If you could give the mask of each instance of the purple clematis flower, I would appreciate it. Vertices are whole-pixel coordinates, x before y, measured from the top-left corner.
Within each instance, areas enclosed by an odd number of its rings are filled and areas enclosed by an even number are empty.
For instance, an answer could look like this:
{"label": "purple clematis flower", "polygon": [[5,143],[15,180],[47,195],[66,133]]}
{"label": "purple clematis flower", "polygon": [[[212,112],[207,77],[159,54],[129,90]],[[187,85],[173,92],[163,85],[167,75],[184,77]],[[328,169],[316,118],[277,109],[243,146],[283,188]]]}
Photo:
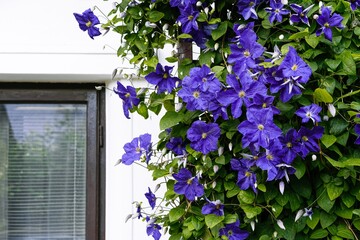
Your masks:
{"label": "purple clematis flower", "polygon": [[145,197],[146,197],[152,209],[154,209],[156,204],[156,197],[154,193],[153,193],[149,187],[148,186],[148,191],[150,192],[146,193],[145,192]]}
{"label": "purple clematis flower", "polygon": [[288,101],[295,95],[301,94],[301,89],[304,89],[303,84],[307,83],[312,73],[311,69],[298,55],[293,47],[289,47],[289,50],[283,61],[278,68],[276,74],[274,78],[270,77],[268,80],[270,83],[270,90],[272,93],[276,93],[280,91],[280,100],[284,102]]}
{"label": "purple clematis flower", "polygon": [[221,85],[220,81],[216,78],[214,73],[212,73],[210,68],[205,65],[201,67],[196,67],[191,69],[189,75],[184,78],[182,82],[182,88],[179,90],[178,95],[180,97],[187,103],[186,108],[191,111],[199,110],[203,111],[208,110],[210,102],[214,100],[217,92],[221,90]]}
{"label": "purple clematis flower", "polygon": [[156,219],[150,219],[150,217],[146,216],[147,226],[146,231],[148,236],[152,236],[154,239],[155,240],[159,240],[161,236],[160,229],[161,231],[161,226],[155,223],[156,221]]}
{"label": "purple clematis flower", "polygon": [[226,106],[222,105],[216,98],[209,103],[208,111],[209,110],[212,114],[215,122],[220,116],[223,120],[227,120],[229,119]]}
{"label": "purple clematis flower", "polygon": [[251,103],[248,107],[248,108],[259,109],[257,110],[264,109],[269,109],[271,112],[272,110],[273,115],[278,114],[280,114],[280,110],[273,106],[274,96],[269,96],[265,94],[256,93],[253,98],[253,100]]}
{"label": "purple clematis flower", "polygon": [[350,1],[350,6],[353,11],[355,11],[360,5],[360,0],[350,0],[349,3]]}
{"label": "purple clematis flower", "polygon": [[223,216],[224,214],[224,206],[221,202],[220,200],[213,201],[209,201],[208,199],[208,203],[203,206],[201,212],[201,213],[205,215],[208,214],[214,214],[218,216]]}
{"label": "purple clematis flower", "polygon": [[172,151],[175,155],[183,155],[185,150],[185,145],[181,137],[174,137],[170,138],[169,142],[166,143],[166,148],[167,148]]}
{"label": "purple clematis flower", "polygon": [[248,106],[251,102],[250,99],[257,93],[262,94],[266,94],[267,90],[264,84],[255,81],[249,80],[245,77],[241,77],[239,81],[236,75],[231,74],[227,76],[227,83],[231,88],[224,91],[218,93],[217,99],[222,105],[227,106],[231,105],[231,111],[234,118],[240,117],[242,113],[242,106],[244,105]]}
{"label": "purple clematis flower", "polygon": [[184,194],[186,198],[190,201],[194,201],[196,197],[200,197],[204,195],[204,188],[199,182],[197,176],[193,177],[191,173],[188,169],[184,168],[181,168],[177,174],[173,174],[173,176],[177,181],[174,186],[174,189],[175,193],[180,194]]}
{"label": "purple clematis flower", "polygon": [[220,229],[219,232],[219,237],[226,236],[228,240],[243,240],[248,238],[249,234],[247,231],[243,230],[240,229],[240,222],[238,219],[236,222],[231,224],[227,224],[225,227]]}
{"label": "purple clematis flower", "polygon": [[228,240],[243,240],[248,238],[249,234],[247,231],[243,230],[240,229],[240,222],[238,219],[236,222],[231,224],[227,224],[225,227],[220,229],[219,232],[220,237],[222,236],[226,236]]}
{"label": "purple clematis flower", "polygon": [[151,147],[152,146],[151,139],[151,135],[149,134],[144,134],[137,137],[139,138],[134,138],[130,143],[126,143],[124,146],[125,154],[123,154],[122,159],[122,163],[126,165],[131,165],[135,160],[139,160],[143,156],[147,162],[149,161],[152,154]]}
{"label": "purple clematis flower", "polygon": [[342,16],[336,13],[334,13],[331,17],[331,9],[328,7],[323,6],[321,9],[321,14],[317,19],[318,24],[322,27],[316,31],[316,35],[319,36],[323,33],[324,33],[326,39],[327,39],[332,42],[332,28],[335,27],[342,29],[344,28],[344,27],[341,22],[342,22],[343,18]]}
{"label": "purple clematis flower", "polygon": [[266,7],[265,10],[270,13],[269,18],[269,22],[272,23],[276,20],[278,22],[282,22],[282,19],[283,15],[287,15],[291,12],[283,7],[285,6],[279,1],[277,3],[276,0],[270,0],[270,7]]}
{"label": "purple clematis flower", "polygon": [[136,97],[136,92],[135,88],[131,86],[127,86],[127,88],[125,88],[118,80],[117,84],[117,88],[114,87],[114,91],[123,101],[123,111],[126,118],[130,119],[129,114],[129,110],[130,110],[135,106],[136,106],[140,103],[140,99]]}
{"label": "purple clematis flower", "polygon": [[324,132],[324,128],[320,126],[315,126],[312,130],[308,129],[302,126],[298,132],[298,133],[300,137],[301,147],[301,151],[300,153],[303,158],[310,152],[319,152],[320,150],[319,144],[318,141],[322,136]]}
{"label": "purple clematis flower", "polygon": [[197,21],[197,19],[199,15],[199,11],[192,6],[194,5],[189,4],[182,8],[180,12],[180,16],[178,17],[177,21],[181,23],[182,32],[185,33],[191,33],[194,29],[196,32],[199,28]]}
{"label": "purple clematis flower", "polygon": [[156,85],[157,91],[159,93],[166,92],[166,90],[169,94],[176,86],[177,82],[180,82],[180,79],[176,77],[172,77],[171,74],[173,67],[167,66],[163,67],[159,62],[156,67],[156,71],[151,73],[145,76],[145,79],[150,83]]}
{"label": "purple clematis flower", "polygon": [[236,5],[238,9],[238,13],[242,15],[245,20],[247,20],[250,18],[254,19],[258,19],[258,17],[255,8],[258,2],[257,0],[239,0],[236,4]]}
{"label": "purple clematis flower", "polygon": [[287,132],[285,136],[281,136],[279,139],[283,146],[283,147],[281,151],[283,155],[283,162],[290,165],[298,154],[300,154],[301,150],[301,144],[299,140],[300,136],[296,130],[292,128]]}
{"label": "purple clematis flower", "polygon": [[234,170],[238,171],[238,176],[237,183],[236,183],[239,187],[240,189],[245,190],[249,189],[251,187],[255,193],[257,193],[256,184],[257,179],[256,178],[256,174],[249,169],[254,165],[254,161],[250,159],[240,159],[242,160],[237,159],[233,159],[230,161],[232,170]]}
{"label": "purple clematis flower", "polygon": [[313,103],[313,104],[306,106],[302,107],[294,113],[298,116],[302,118],[302,123],[305,123],[309,121],[310,120],[312,120],[314,124],[321,121],[319,114],[321,112],[322,108],[318,105]]}
{"label": "purple clematis flower", "polygon": [[218,140],[220,136],[220,127],[215,123],[206,123],[200,120],[193,122],[190,128],[188,129],[187,134],[187,138],[191,141],[190,146],[196,151],[200,152],[204,154],[208,154],[210,152],[218,149]]}
{"label": "purple clematis flower", "polygon": [[307,14],[311,9],[314,5],[314,4],[311,5],[305,9],[303,9],[303,7],[297,4],[293,3],[289,5],[291,6],[290,7],[295,13],[296,14],[291,14],[290,19],[290,24],[293,25],[293,23],[303,22],[303,23],[308,25],[309,26],[310,26],[309,21],[307,15]]}
{"label": "purple clematis flower", "polygon": [[271,181],[274,180],[278,173],[278,170],[276,166],[278,163],[282,161],[283,157],[282,151],[282,146],[280,142],[276,139],[271,141],[268,148],[266,149],[265,150],[265,154],[259,155],[256,161],[256,166],[257,166],[261,169],[268,172],[267,173],[268,177],[267,176],[267,181]]}
{"label": "purple clematis flower", "polygon": [[90,10],[92,9],[86,9],[82,14],[74,13],[73,13],[76,19],[79,24],[80,29],[84,31],[88,31],[88,34],[93,40],[95,36],[97,36],[101,35],[101,33],[98,27],[94,26],[100,24],[100,22],[96,15],[94,15],[93,11]]}
{"label": "purple clematis flower", "polygon": [[245,29],[242,33],[241,37],[239,41],[241,45],[241,48],[236,44],[230,44],[231,53],[228,58],[228,62],[235,65],[233,69],[236,74],[239,75],[245,70],[251,68],[256,68],[257,66],[256,60],[263,54],[264,50],[263,46],[256,42],[257,37],[254,31],[250,29]]}
{"label": "purple clematis flower", "polygon": [[282,133],[281,129],[274,124],[273,119],[273,113],[268,109],[263,109],[259,110],[255,109],[248,109],[247,114],[247,119],[238,125],[238,131],[243,134],[242,147],[245,148],[252,144],[255,146],[255,149],[259,149],[259,147],[267,148],[271,140],[278,138]]}

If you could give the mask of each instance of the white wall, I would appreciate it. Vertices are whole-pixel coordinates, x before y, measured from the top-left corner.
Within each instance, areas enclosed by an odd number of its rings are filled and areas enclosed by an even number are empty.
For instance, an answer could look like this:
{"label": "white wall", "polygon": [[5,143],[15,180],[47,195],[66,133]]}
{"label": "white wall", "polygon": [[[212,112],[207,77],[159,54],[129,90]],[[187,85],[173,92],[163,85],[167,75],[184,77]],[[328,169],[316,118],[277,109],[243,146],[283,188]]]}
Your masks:
{"label": "white wall", "polygon": [[[132,68],[125,64],[118,58],[111,47],[117,48],[118,37],[107,36],[103,37],[98,37],[94,40],[90,39],[86,32],[80,30],[74,17],[73,12],[81,13],[95,4],[106,12],[111,8],[111,2],[103,2],[99,0],[52,0],[0,0],[0,21],[1,25],[0,42],[0,81],[58,82],[95,82],[103,83],[111,90],[117,82],[110,80],[113,69],[119,67]],[[147,132],[156,132],[158,120],[154,115],[150,121],[144,121],[138,116],[133,116],[131,120],[124,118],[120,99],[111,91],[107,89],[106,96],[107,129],[106,164],[106,240],[134,240],[153,239],[146,236],[146,224],[136,219],[125,224],[125,217],[135,209],[131,202],[136,200],[146,202],[144,195],[151,180],[149,174],[141,168],[123,165],[115,166],[116,161],[123,155],[123,145],[134,137]],[[94,11],[97,15],[101,13]]]}

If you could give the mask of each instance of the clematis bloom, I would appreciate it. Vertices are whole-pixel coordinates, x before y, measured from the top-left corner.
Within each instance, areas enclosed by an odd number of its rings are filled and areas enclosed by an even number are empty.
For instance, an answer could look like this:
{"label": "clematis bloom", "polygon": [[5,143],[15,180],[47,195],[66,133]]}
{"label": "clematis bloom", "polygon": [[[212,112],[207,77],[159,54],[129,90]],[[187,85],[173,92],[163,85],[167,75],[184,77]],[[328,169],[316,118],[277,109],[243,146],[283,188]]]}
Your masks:
{"label": "clematis bloom", "polygon": [[97,36],[101,35],[101,33],[98,27],[94,26],[100,24],[100,22],[96,15],[90,10],[92,9],[86,9],[82,14],[74,13],[73,14],[79,24],[80,29],[84,31],[87,31],[89,36],[90,36],[93,40],[95,36]]}

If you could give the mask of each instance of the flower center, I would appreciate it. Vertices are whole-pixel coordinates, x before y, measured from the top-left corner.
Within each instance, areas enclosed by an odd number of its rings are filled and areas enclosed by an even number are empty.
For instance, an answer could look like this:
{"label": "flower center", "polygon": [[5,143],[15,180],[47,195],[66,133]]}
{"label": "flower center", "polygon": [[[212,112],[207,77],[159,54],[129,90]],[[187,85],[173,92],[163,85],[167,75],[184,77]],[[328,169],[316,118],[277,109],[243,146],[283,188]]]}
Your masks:
{"label": "flower center", "polygon": [[280,13],[280,9],[275,9],[275,13]]}
{"label": "flower center", "polygon": [[90,22],[89,20],[85,25],[89,28],[92,24],[91,20]]}
{"label": "flower center", "polygon": [[189,21],[191,21],[194,17],[195,16],[189,15],[188,18]]}
{"label": "flower center", "polygon": [[260,131],[264,130],[264,125],[260,124],[257,126]]}
{"label": "flower center", "polygon": [[312,114],[311,112],[307,112],[306,115],[308,118],[311,118]]}
{"label": "flower center", "polygon": [[262,106],[262,108],[267,108],[267,104],[265,103],[263,103]]}
{"label": "flower center", "polygon": [[245,57],[249,57],[251,55],[248,49],[246,49],[243,54],[244,54]]}
{"label": "flower center", "polygon": [[329,23],[326,22],[324,25],[324,27],[329,28],[330,27]]}
{"label": "flower center", "polygon": [[286,147],[291,148],[292,148],[292,143],[290,142],[289,141],[286,145]]}
{"label": "flower center", "polygon": [[252,173],[247,171],[245,173],[246,178],[247,177],[251,177],[252,175]]}
{"label": "flower center", "polygon": [[273,160],[273,156],[270,154],[269,154],[266,156],[267,160]]}
{"label": "flower center", "polygon": [[207,137],[207,133],[202,133],[202,139],[205,139]]}
{"label": "flower center", "polygon": [[137,147],[136,150],[137,153],[140,153],[141,151],[140,147]]}
{"label": "flower center", "polygon": [[191,178],[187,180],[187,184],[190,185],[192,184],[192,179]]}
{"label": "flower center", "polygon": [[126,98],[130,97],[130,93],[126,93],[125,96]]}
{"label": "flower center", "polygon": [[307,136],[303,136],[302,139],[304,141],[308,141],[308,137]]}
{"label": "flower center", "polygon": [[205,78],[202,78],[202,82],[207,82],[207,78],[203,77]]}
{"label": "flower center", "polygon": [[193,93],[193,97],[197,99],[198,97],[199,99],[200,93],[199,91],[198,91],[194,91]]}
{"label": "flower center", "polygon": [[243,90],[239,92],[238,96],[241,98],[246,96],[246,94]]}
{"label": "flower center", "polygon": [[258,160],[259,157],[258,156],[254,156],[253,158],[255,161]]}
{"label": "flower center", "polygon": [[163,76],[164,79],[167,79],[169,77],[167,73],[164,73]]}
{"label": "flower center", "polygon": [[295,64],[290,68],[294,71],[296,71],[298,69],[298,65],[296,64]]}
{"label": "flower center", "polygon": [[254,6],[255,4],[252,0],[249,4],[250,7]]}

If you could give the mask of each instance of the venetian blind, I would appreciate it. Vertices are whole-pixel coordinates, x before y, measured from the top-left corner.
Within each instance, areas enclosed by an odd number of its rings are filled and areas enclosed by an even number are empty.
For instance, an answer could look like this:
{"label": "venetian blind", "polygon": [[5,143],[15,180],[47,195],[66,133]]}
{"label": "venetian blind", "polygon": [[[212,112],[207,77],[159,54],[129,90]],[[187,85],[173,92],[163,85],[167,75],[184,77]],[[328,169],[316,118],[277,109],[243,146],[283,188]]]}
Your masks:
{"label": "venetian blind", "polygon": [[39,240],[56,239],[60,240],[77,239],[85,239],[86,175],[86,105],[78,104],[2,104],[0,108],[0,240]]}

